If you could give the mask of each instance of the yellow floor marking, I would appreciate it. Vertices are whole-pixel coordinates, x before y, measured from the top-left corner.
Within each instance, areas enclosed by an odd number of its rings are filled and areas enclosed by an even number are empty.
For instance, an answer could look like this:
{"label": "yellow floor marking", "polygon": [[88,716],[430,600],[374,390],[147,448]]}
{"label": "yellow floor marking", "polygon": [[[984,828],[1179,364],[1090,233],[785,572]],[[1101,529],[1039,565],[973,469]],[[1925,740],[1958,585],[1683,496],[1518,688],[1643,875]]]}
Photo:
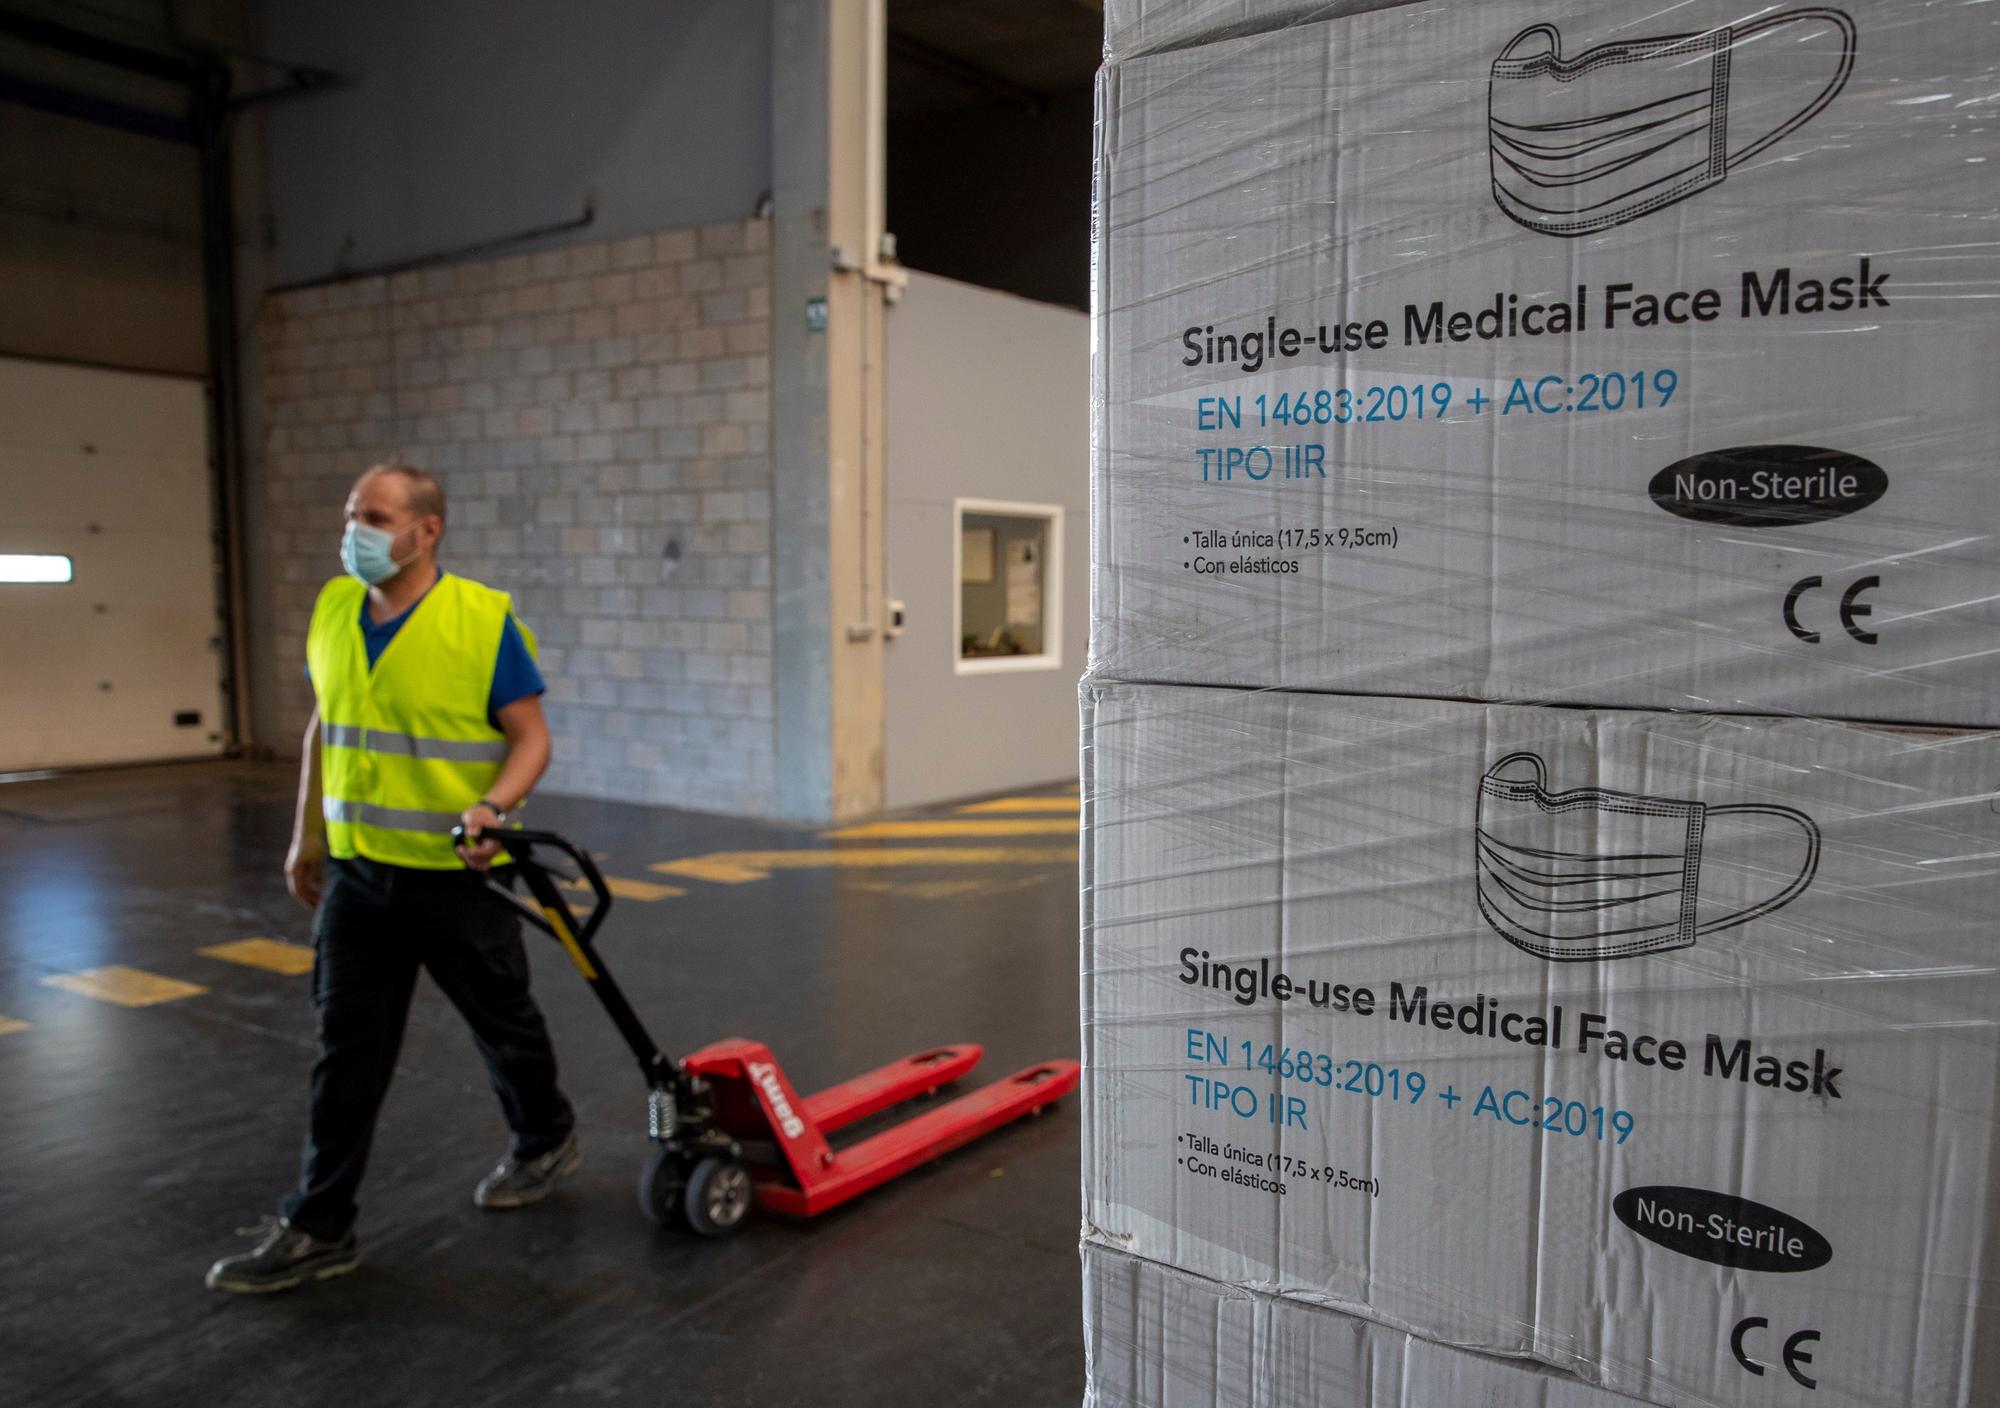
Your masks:
{"label": "yellow floor marking", "polygon": [[[686,894],[683,888],[641,880],[612,876],[604,876],[606,888],[614,897],[643,902],[651,902]],[[567,888],[589,892],[588,883],[580,878],[574,881],[561,881]]]}
{"label": "yellow floor marking", "polygon": [[134,1008],[177,1000],[205,993],[206,987],[120,965],[109,966],[46,977],[42,981],[44,985],[58,988],[101,1001]]}
{"label": "yellow floor marking", "polygon": [[2,1036],[28,1029],[33,1025],[26,1020],[0,1015],[0,1036]]}
{"label": "yellow floor marking", "polygon": [[956,811],[961,814],[981,814],[1043,812],[1074,812],[1080,810],[1080,796],[1061,796],[1007,797],[959,807]]}
{"label": "yellow floor marking", "polygon": [[199,949],[204,955],[230,962],[293,976],[309,973],[313,967],[314,950],[309,946],[261,937],[252,937]]}
{"label": "yellow floor marking", "polygon": [[1049,877],[1035,877],[1007,880],[976,877],[961,879],[908,881],[884,881],[852,880],[845,882],[849,887],[866,892],[929,900],[956,900],[990,897],[1050,882]]}
{"label": "yellow floor marking", "polygon": [[938,839],[952,838],[1074,834],[1079,826],[1075,817],[1041,818],[919,820],[874,822],[841,828],[824,833],[828,838],[838,840]]}
{"label": "yellow floor marking", "polygon": [[934,866],[1033,864],[1073,864],[1078,860],[1075,845],[1063,847],[911,847],[750,852],[724,852],[651,864],[653,872],[723,884],[739,884],[767,879],[775,871],[829,868],[871,869],[904,866]]}

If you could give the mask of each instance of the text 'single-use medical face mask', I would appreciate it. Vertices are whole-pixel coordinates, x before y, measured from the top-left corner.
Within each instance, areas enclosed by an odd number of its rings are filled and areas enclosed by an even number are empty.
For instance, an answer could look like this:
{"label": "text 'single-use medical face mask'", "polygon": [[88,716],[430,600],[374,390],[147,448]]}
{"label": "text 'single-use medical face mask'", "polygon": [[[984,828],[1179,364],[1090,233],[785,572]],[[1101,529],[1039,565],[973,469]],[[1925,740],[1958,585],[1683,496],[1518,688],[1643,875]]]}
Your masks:
{"label": "text 'single-use medical face mask'", "polygon": [[[1820,835],[1814,821],[1791,808],[1750,804],[1719,806],[1591,788],[1552,793],[1541,757],[1521,751],[1500,760],[1481,779],[1477,804],[1476,849],[1478,900],[1483,916],[1503,938],[1537,957],[1553,961],[1594,960],[1663,952],[1692,946],[1699,936],[1734,927],[1786,905],[1809,886],[1817,869]],[[1773,877],[1768,894],[1745,907],[1704,920],[1701,916],[1701,871],[1711,821],[1729,815],[1780,819],[1804,833],[1784,846],[1788,870]],[[1745,861],[1709,858],[1741,876]]]}
{"label": "text 'single-use medical face mask'", "polygon": [[1723,180],[1729,171],[1802,126],[1830,103],[1848,81],[1856,51],[1856,27],[1846,14],[1829,8],[1803,8],[1697,34],[1607,43],[1565,60],[1559,31],[1548,23],[1532,25],[1511,40],[1491,66],[1489,136],[1493,194],[1504,213],[1530,229],[1565,237],[1601,231],[1661,209]]}

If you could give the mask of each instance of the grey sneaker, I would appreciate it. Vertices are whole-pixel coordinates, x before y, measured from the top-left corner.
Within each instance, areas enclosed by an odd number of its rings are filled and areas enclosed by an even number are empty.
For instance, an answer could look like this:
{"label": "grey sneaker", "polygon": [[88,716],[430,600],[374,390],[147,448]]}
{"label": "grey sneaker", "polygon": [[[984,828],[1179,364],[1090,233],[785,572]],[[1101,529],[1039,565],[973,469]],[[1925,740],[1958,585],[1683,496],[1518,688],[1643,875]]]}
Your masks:
{"label": "grey sneaker", "polygon": [[479,1207],[497,1210],[518,1208],[543,1200],[555,1191],[561,1182],[577,1172],[582,1163],[582,1154],[576,1135],[572,1133],[556,1148],[532,1159],[522,1160],[509,1154],[475,1187],[474,1200]]}
{"label": "grey sneaker", "polygon": [[308,1280],[323,1280],[353,1271],[360,1265],[357,1240],[351,1231],[338,1241],[326,1241],[291,1226],[284,1219],[268,1215],[255,1226],[238,1230],[241,1235],[258,1235],[261,1239],[253,1250],[218,1260],[206,1273],[206,1284],[210,1289],[236,1293],[267,1293],[291,1289]]}

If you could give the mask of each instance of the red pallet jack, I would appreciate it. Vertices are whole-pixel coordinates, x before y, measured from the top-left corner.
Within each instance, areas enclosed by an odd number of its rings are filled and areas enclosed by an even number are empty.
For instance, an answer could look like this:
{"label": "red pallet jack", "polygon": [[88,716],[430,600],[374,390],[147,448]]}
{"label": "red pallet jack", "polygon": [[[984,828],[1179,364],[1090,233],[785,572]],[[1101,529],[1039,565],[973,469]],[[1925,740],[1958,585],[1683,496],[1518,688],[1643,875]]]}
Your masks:
{"label": "red pallet jack", "polygon": [[[529,898],[490,876],[487,883],[531,924],[556,939],[595,993],[640,1064],[648,1085],[648,1130],[656,1146],[638,1182],[641,1207],[652,1221],[716,1238],[739,1229],[754,1202],[782,1215],[807,1217],[823,1213],[1014,1120],[1040,1112],[1077,1086],[1080,1066],[1070,1059],[1037,1064],[839,1148],[829,1143],[829,1134],[958,1080],[980,1063],[984,1048],[969,1043],[924,1051],[811,1095],[799,1095],[766,1045],[742,1039],[720,1040],[676,1062],[659,1050],[610,975],[593,944],[612,903],[612,894],[590,855],[554,833],[518,830],[483,834],[502,843]],[[558,852],[574,864],[593,897],[592,909],[579,923],[539,850]]]}

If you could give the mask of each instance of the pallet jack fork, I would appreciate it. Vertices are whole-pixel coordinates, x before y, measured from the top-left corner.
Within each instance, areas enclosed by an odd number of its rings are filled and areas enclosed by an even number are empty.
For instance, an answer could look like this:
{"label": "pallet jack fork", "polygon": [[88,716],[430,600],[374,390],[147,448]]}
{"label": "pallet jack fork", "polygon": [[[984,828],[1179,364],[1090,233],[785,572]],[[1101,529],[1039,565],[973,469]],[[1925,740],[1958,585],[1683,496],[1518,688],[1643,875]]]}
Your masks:
{"label": "pallet jack fork", "polygon": [[[806,1218],[829,1210],[1013,1121],[1040,1112],[1077,1086],[1080,1066],[1072,1059],[1039,1063],[837,1148],[829,1139],[835,1132],[956,1082],[979,1064],[984,1048],[968,1043],[925,1050],[810,1095],[799,1095],[768,1046],[741,1038],[717,1041],[676,1062],[659,1049],[612,978],[594,944],[613,898],[590,855],[552,832],[516,830],[486,834],[500,841],[528,895],[489,877],[489,886],[567,952],[632,1051],[648,1083],[648,1130],[656,1146],[639,1179],[640,1206],[653,1221],[717,1237],[737,1230],[754,1203],[779,1214]],[[595,903],[578,921],[543,857],[553,850],[573,862]]]}

